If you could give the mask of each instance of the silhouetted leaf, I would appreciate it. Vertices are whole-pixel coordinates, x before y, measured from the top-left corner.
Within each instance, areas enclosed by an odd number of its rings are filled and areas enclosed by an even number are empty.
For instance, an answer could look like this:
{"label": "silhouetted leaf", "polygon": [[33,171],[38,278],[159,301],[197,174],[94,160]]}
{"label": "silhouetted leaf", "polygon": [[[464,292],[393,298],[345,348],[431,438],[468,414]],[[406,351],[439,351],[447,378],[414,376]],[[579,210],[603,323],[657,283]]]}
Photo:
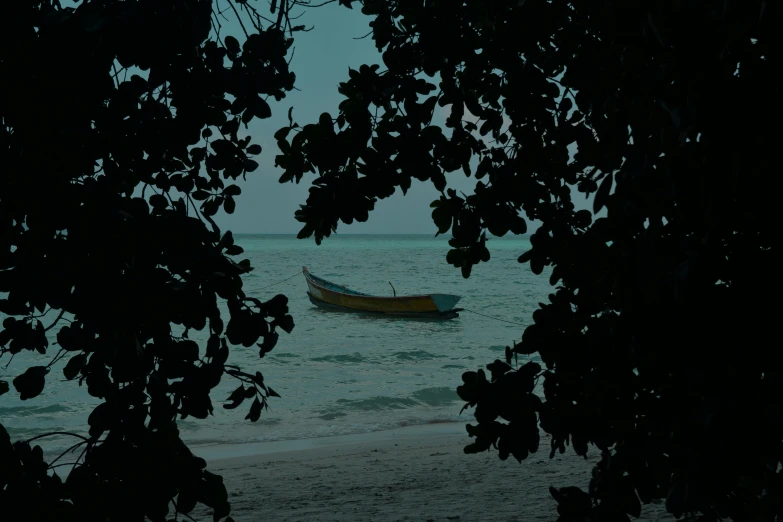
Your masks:
{"label": "silhouetted leaf", "polygon": [[558,512],[561,516],[572,517],[584,517],[588,515],[590,507],[590,499],[589,495],[580,489],[575,487],[565,487],[557,489],[551,486],[549,489],[551,495],[559,503]]}
{"label": "silhouetted leaf", "polygon": [[235,210],[236,206],[235,200],[231,196],[227,196],[224,201],[223,206],[225,212],[229,214],[233,214],[234,210]]}
{"label": "silhouetted leaf", "polygon": [[39,395],[43,390],[45,383],[45,376],[49,373],[49,369],[43,366],[31,366],[24,373],[16,377],[13,381],[14,387],[20,395],[20,400],[25,400],[33,398]]}
{"label": "silhouetted leaf", "polygon": [[115,411],[113,406],[107,402],[103,402],[94,409],[89,416],[88,421],[90,428],[89,432],[91,437],[97,438],[106,431],[110,429],[114,423],[115,419]]}
{"label": "silhouetted leaf", "polygon": [[68,362],[63,369],[63,372],[66,379],[70,380],[75,378],[85,365],[87,361],[87,356],[86,352],[81,354],[78,354],[70,358]]}
{"label": "silhouetted leaf", "polygon": [[168,205],[168,199],[164,196],[160,194],[155,194],[151,196],[149,201],[151,206],[155,209],[160,210],[165,209]]}
{"label": "silhouetted leaf", "polygon": [[187,514],[193,511],[199,501],[195,490],[191,488],[187,487],[180,489],[177,499],[177,508],[179,512]]}
{"label": "silhouetted leaf", "polygon": [[259,353],[260,357],[264,357],[264,355],[272,350],[276,345],[279,339],[279,335],[275,332],[271,332],[265,335],[262,343],[258,345],[260,349]]}
{"label": "silhouetted leaf", "polygon": [[531,258],[530,263],[531,269],[534,274],[538,275],[543,272],[544,264],[544,259],[539,256],[535,256]]}
{"label": "silhouetted leaf", "polygon": [[592,216],[589,210],[584,209],[575,213],[574,217],[575,225],[579,228],[585,228],[589,227],[592,221]]}
{"label": "silhouetted leaf", "polygon": [[244,251],[244,249],[238,245],[232,245],[226,249],[225,253],[232,256],[241,255]]}
{"label": "silhouetted leaf", "polygon": [[611,189],[612,183],[612,174],[606,174],[597,191],[594,199],[593,206],[593,212],[597,213],[606,205],[606,201],[609,195]]}
{"label": "silhouetted leaf", "polygon": [[240,46],[238,40],[229,35],[224,38],[224,42],[227,50],[231,53],[236,53],[240,52]]}
{"label": "silhouetted leaf", "polygon": [[259,118],[263,119],[271,117],[272,113],[269,104],[263,99],[259,97],[256,97],[253,102],[251,106],[254,115]]}
{"label": "silhouetted leaf", "polygon": [[285,314],[279,321],[275,321],[275,325],[278,326],[288,333],[291,333],[294,327],[294,323],[292,315]]}
{"label": "silhouetted leaf", "polygon": [[243,385],[241,385],[233,391],[227,399],[229,401],[231,401],[231,404],[225,404],[222,406],[226,409],[233,409],[239,406],[243,402],[246,397],[245,389]]}
{"label": "silhouetted leaf", "polygon": [[251,422],[255,422],[260,419],[261,407],[261,403],[258,398],[255,398],[247,415],[244,420],[250,420]]}
{"label": "silhouetted leaf", "polygon": [[196,200],[205,200],[211,195],[207,191],[202,189],[198,189],[191,194],[191,197]]}
{"label": "silhouetted leaf", "polygon": [[499,360],[495,360],[492,364],[487,365],[487,369],[491,371],[491,380],[494,381],[498,380],[501,377],[512,368],[509,364]]}
{"label": "silhouetted leaf", "polygon": [[241,194],[241,190],[239,186],[235,185],[228,185],[223,191],[224,195],[229,196],[237,196]]}
{"label": "silhouetted leaf", "polygon": [[0,313],[11,315],[23,315],[28,313],[29,308],[25,304],[13,302],[7,299],[0,299]]}
{"label": "silhouetted leaf", "polygon": [[248,172],[254,172],[258,167],[258,163],[254,160],[250,159],[246,159],[243,163],[243,168]]}

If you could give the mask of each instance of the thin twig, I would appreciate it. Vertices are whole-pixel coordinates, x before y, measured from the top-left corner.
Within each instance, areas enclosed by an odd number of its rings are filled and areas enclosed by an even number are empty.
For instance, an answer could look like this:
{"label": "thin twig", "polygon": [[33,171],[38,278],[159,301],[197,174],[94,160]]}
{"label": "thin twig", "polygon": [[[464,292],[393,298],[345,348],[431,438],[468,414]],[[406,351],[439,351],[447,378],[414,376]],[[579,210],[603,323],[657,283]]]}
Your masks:
{"label": "thin twig", "polygon": [[182,512],[180,512],[176,503],[172,497],[171,501],[174,505],[176,514],[181,514],[186,517],[190,520],[194,522],[196,522],[194,518],[190,515],[186,513]]}
{"label": "thin twig", "polygon": [[246,38],[250,36],[249,35],[241,19],[241,17],[239,13],[231,0],[227,0],[227,1],[231,8],[234,12],[241,27],[244,33]]}
{"label": "thin twig", "polygon": [[[89,441],[82,441],[72,446],[66,450],[62,453],[50,463],[48,468],[51,469],[55,468],[54,464],[61,458],[75,449],[82,445],[87,443]],[[72,463],[68,463],[66,464],[70,464]]]}
{"label": "thin twig", "polygon": [[53,323],[44,329],[44,331],[47,331],[54,327],[60,320],[63,316],[65,312],[63,308],[60,312],[60,313]]}
{"label": "thin twig", "polygon": [[250,11],[247,7],[247,3],[246,3],[242,6],[248,14],[249,18],[250,21],[254,28],[260,33],[262,30],[262,28],[259,21],[254,20],[254,19],[251,12]]}
{"label": "thin twig", "polygon": [[294,0],[293,5],[296,5],[304,7],[314,8],[321,7],[334,2],[338,0],[328,0],[320,4],[312,5],[308,3],[305,3]]}
{"label": "thin twig", "polygon": [[204,221],[200,211],[199,210],[196,206],[192,199],[190,194],[187,194],[187,197],[191,205],[196,213],[196,215],[202,222]]}
{"label": "thin twig", "polygon": [[50,312],[52,308],[51,307],[47,307],[44,312],[39,315],[33,315],[29,317],[32,319],[37,319],[45,316]]}
{"label": "thin twig", "polygon": [[115,81],[116,88],[119,89],[119,83],[118,76],[119,72],[117,71],[115,63],[112,63],[112,67],[114,71],[114,75],[113,77]]}
{"label": "thin twig", "polygon": [[286,0],[281,1],[281,9],[285,8],[285,14],[286,26],[289,32],[289,35],[293,35],[291,23],[290,12],[293,6]]}
{"label": "thin twig", "polygon": [[92,444],[87,444],[82,452],[75,462],[74,461],[73,466],[71,471],[72,473],[75,468],[75,467],[79,462],[82,458],[88,449],[91,445]]}
{"label": "thin twig", "polygon": [[47,366],[47,369],[54,365],[57,362],[64,357],[65,352],[64,348],[61,348],[52,360]]}
{"label": "thin twig", "polygon": [[217,15],[222,16],[227,23],[230,23],[230,21],[223,13],[229,9],[227,7],[226,9],[220,10],[217,13]]}
{"label": "thin twig", "polygon": [[250,11],[259,19],[261,19],[268,22],[269,23],[273,25],[274,21],[262,15],[253,7],[246,3],[242,6],[247,10]]}
{"label": "thin twig", "polygon": [[[219,42],[221,46],[225,47],[220,37],[220,30],[222,27],[218,19],[217,20],[217,16],[213,11],[212,15],[210,19],[211,24],[216,36],[217,41]],[[213,20],[214,17],[214,22]]]}
{"label": "thin twig", "polygon": [[47,469],[54,469],[59,467],[73,465],[78,464],[78,461],[74,462],[65,462],[57,464],[57,465],[51,466]]}
{"label": "thin twig", "polygon": [[210,224],[212,226],[213,232],[218,238],[219,240],[220,236],[220,230],[219,228],[212,218],[208,215],[204,213],[202,213],[203,216]]}
{"label": "thin twig", "polygon": [[52,432],[40,435],[39,435],[25,441],[27,443],[43,438],[56,435],[66,435],[76,437],[81,439],[84,441],[89,441],[90,439],[78,434],[66,432]]}

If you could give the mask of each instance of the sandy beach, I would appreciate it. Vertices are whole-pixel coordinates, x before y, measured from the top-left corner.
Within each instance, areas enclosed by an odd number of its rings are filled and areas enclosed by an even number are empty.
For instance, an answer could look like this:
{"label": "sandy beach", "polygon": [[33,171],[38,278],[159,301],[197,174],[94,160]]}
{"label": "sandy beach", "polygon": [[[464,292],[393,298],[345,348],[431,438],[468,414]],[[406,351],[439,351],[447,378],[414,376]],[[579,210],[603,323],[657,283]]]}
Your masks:
{"label": "sandy beach", "polygon": [[[586,487],[591,469],[598,457],[597,452],[585,461],[568,452],[549,461],[547,451],[541,451],[519,464],[514,460],[500,461],[495,453],[465,455],[462,448],[469,442],[462,423],[445,423],[357,435],[265,443],[198,447],[193,452],[209,460],[209,470],[223,475],[232,503],[232,515],[237,522],[262,520],[283,521],[502,521],[557,520],[556,504],[547,488],[574,485]],[[675,520],[666,514],[662,503],[643,506],[642,521]],[[207,519],[208,509],[192,513],[198,519]]]}

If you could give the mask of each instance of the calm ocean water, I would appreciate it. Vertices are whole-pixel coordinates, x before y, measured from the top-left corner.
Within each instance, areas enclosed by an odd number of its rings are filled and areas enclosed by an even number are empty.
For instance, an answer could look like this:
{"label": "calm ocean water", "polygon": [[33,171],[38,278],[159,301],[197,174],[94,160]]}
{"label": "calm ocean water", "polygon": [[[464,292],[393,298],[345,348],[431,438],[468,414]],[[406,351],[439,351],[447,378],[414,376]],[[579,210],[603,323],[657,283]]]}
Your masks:
{"label": "calm ocean water", "polygon": [[[257,349],[233,347],[229,362],[264,374],[265,382],[283,397],[270,400],[270,407],[256,424],[243,420],[250,402],[235,410],[224,410],[221,404],[238,382],[226,378],[213,393],[214,418],[178,421],[184,439],[193,445],[281,440],[357,433],[445,421],[473,420],[469,411],[459,415],[462,404],[455,393],[463,371],[480,368],[496,358],[502,359],[504,347],[521,337],[523,327],[489,319],[467,312],[450,322],[370,317],[318,309],[309,302],[300,266],[305,265],[316,275],[364,292],[391,296],[390,280],[399,295],[436,292],[462,295],[460,307],[525,325],[531,321],[532,313],[551,291],[546,273],[536,277],[526,265],[517,264],[517,257],[531,247],[526,239],[492,239],[488,245],[493,259],[474,268],[471,278],[464,280],[459,270],[446,263],[447,239],[428,236],[403,236],[337,235],[320,244],[286,235],[254,235],[236,237],[255,269],[245,277],[245,293],[265,300],[280,292],[287,295],[296,326],[292,334],[281,333],[280,341],[272,353],[260,361]],[[65,382],[62,375],[63,360],[49,374],[44,392],[34,400],[20,401],[14,389],[0,398],[0,419],[15,440],[53,431],[86,432],[87,415],[96,402],[78,382]],[[0,378],[10,381],[30,364],[47,364],[56,351],[51,345],[49,355],[19,354],[6,370],[7,357],[0,359]],[[47,438],[46,450],[57,450],[71,440]],[[265,287],[294,275],[298,276],[269,288]],[[192,339],[203,340],[196,332],[191,332]],[[50,343],[57,332],[53,328]]]}

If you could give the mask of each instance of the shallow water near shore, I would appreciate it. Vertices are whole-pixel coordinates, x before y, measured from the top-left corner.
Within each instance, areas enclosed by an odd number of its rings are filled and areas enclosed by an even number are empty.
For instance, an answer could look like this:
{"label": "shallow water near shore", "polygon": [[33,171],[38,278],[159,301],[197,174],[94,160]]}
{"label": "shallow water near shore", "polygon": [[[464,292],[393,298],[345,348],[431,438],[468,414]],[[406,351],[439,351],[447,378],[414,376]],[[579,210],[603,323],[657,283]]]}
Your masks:
{"label": "shallow water near shore", "polygon": [[[230,362],[249,372],[262,371],[266,381],[278,394],[256,424],[243,420],[250,402],[230,411],[222,408],[223,401],[238,383],[227,377],[213,393],[214,416],[205,420],[187,419],[179,421],[183,439],[194,446],[303,439],[355,434],[449,421],[471,421],[469,410],[459,415],[462,404],[455,392],[464,371],[475,370],[503,356],[504,347],[521,338],[523,326],[530,323],[532,313],[551,291],[546,273],[536,277],[527,266],[517,263],[518,256],[531,247],[526,239],[492,239],[488,244],[493,259],[474,268],[470,279],[463,279],[459,270],[446,263],[447,239],[428,236],[396,236],[336,235],[317,246],[310,240],[296,240],[294,235],[249,235],[236,237],[255,269],[244,277],[246,294],[266,300],[279,293],[286,295],[296,326],[291,335],[282,333],[277,347],[262,360],[255,348],[232,347]],[[458,306],[515,323],[500,322],[466,311],[455,320],[427,321],[358,315],[315,308],[307,298],[301,268],[304,264],[316,275],[360,291],[378,295],[391,295],[390,281],[398,294],[447,293],[463,296]],[[35,399],[21,402],[14,390],[0,398],[0,419],[15,440],[54,431],[86,432],[88,413],[97,402],[76,382],[65,382],[61,372],[65,361],[54,366],[43,393]],[[0,378],[10,381],[30,364],[47,364],[56,351],[52,345],[47,355],[19,353],[7,369],[0,363]],[[47,438],[46,449],[53,450],[70,446],[68,438]],[[204,332],[191,332],[191,339],[204,340]],[[55,341],[56,329],[51,330],[50,343]]]}

